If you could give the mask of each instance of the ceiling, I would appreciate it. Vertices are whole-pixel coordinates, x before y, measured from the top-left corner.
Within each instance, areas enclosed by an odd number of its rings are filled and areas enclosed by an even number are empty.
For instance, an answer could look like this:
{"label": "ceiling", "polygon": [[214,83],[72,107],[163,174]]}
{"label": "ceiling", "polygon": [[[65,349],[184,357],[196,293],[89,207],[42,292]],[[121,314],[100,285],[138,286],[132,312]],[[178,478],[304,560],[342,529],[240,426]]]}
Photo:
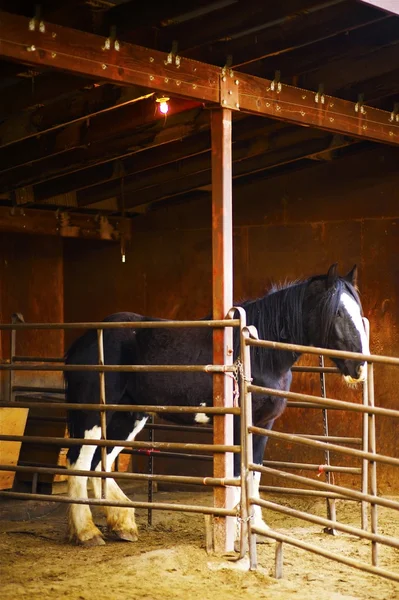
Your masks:
{"label": "ceiling", "polygon": [[[40,70],[2,60],[0,64],[0,202],[2,206],[19,206],[133,216],[201,194],[209,194],[211,175],[209,107],[199,102],[177,98],[170,99],[168,116],[161,116],[153,91],[138,86],[122,87],[44,68]],[[281,82],[316,91],[322,86],[327,94],[356,102],[361,94],[366,104],[392,111],[399,100],[399,16],[358,0],[282,0],[273,3],[256,0],[237,0],[152,2],[150,6],[136,0],[42,0],[39,15],[34,2],[18,0],[0,0],[0,10],[31,17],[36,16],[45,21],[121,40],[205,62],[270,79],[280,77]],[[238,111],[233,114],[233,176],[235,185],[314,165],[315,161],[338,160],[376,144],[354,138],[258,116],[243,114]]]}

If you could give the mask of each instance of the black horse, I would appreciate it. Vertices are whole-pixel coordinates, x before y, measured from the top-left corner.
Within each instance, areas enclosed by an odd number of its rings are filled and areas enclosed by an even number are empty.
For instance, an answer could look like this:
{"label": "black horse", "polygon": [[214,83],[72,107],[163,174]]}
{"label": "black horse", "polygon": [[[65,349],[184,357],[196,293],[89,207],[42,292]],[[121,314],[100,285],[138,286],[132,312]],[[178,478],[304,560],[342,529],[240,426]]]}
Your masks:
{"label": "black horse", "polygon": [[[357,271],[356,266],[345,277],[339,277],[334,264],[327,273],[281,287],[275,287],[264,297],[243,303],[247,316],[247,323],[256,327],[261,339],[350,351],[368,353],[368,343],[362,321],[362,310],[356,286]],[[212,330],[201,328],[133,329],[105,329],[104,334],[105,364],[212,364]],[[106,373],[106,400],[110,404],[211,406],[212,402],[212,376],[202,373],[158,373],[139,372],[133,373]],[[291,368],[299,357],[296,353],[256,347],[251,349],[251,370],[254,384],[275,389],[289,390],[291,382]],[[95,545],[104,543],[101,533],[93,523],[89,506],[72,504],[69,515],[69,538],[80,544]],[[99,403],[99,378],[97,372],[65,372],[68,402]],[[148,414],[133,412],[107,412],[107,435],[108,439],[132,440],[145,425]],[[270,430],[275,419],[281,415],[286,405],[285,398],[256,393],[253,397],[253,423]],[[70,437],[99,439],[101,435],[99,413],[94,411],[71,411],[68,416]],[[106,508],[108,528],[120,539],[134,541],[137,537],[134,508]],[[66,364],[98,364],[97,332],[90,330],[73,343],[66,355]],[[93,446],[74,446],[68,451],[68,461],[71,469],[91,470],[100,469],[100,448]],[[335,363],[348,383],[364,379],[365,364],[360,361],[335,359]],[[69,494],[72,498],[87,497],[87,477],[69,476]],[[202,413],[163,415],[167,419],[186,424],[204,422],[208,418]],[[253,449],[254,462],[261,465],[267,439],[263,436],[254,436]],[[106,318],[106,322],[138,321],[155,320],[132,313],[116,313]],[[128,500],[113,479],[107,479],[107,497],[116,500]],[[121,447],[107,448],[107,470],[111,470],[114,460],[123,447],[123,442]],[[262,519],[260,507],[256,507],[256,526],[268,528]],[[100,498],[100,478],[92,478],[95,495]],[[235,418],[234,431],[235,443],[239,443],[239,418]],[[237,358],[239,347],[239,332],[235,328],[234,353]],[[235,476],[239,475],[239,456],[235,455]],[[259,477],[256,481],[256,494],[259,486]]]}

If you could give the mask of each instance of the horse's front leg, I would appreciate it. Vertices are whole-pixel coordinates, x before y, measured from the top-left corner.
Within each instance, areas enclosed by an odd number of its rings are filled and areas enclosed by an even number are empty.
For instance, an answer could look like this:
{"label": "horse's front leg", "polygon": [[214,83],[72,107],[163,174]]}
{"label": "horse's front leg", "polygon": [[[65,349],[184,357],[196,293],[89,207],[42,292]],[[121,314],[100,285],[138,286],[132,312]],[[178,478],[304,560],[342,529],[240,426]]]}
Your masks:
{"label": "horse's front leg", "polygon": [[[137,541],[138,537],[138,532],[135,520],[135,511],[134,507],[127,507],[107,506],[105,509],[107,521],[107,528],[112,535],[122,541]],[[124,493],[114,479],[107,477],[106,490],[106,499],[119,502],[130,503],[131,501]],[[126,441],[133,441],[137,434],[143,429],[148,417],[143,417],[136,420],[132,430],[126,437]],[[112,464],[123,449],[123,445],[119,447],[114,447],[111,452],[107,455],[106,470],[111,473]],[[101,479],[93,476],[92,481],[94,494],[96,498],[101,498]],[[109,427],[110,435],[115,434],[117,430],[118,415],[111,423]],[[95,470],[101,470],[100,454],[98,453],[95,459]]]}
{"label": "horse's front leg", "polygon": [[[90,506],[83,504],[71,504],[69,508],[68,521],[68,530],[69,540],[81,545],[92,546],[105,544],[101,532],[95,525],[93,521]],[[82,446],[79,448],[71,448],[68,454],[68,468],[75,470],[91,470],[91,463],[97,446]],[[88,498],[87,487],[87,476],[72,476],[68,477],[68,494],[70,498]],[[94,426],[92,429],[85,431],[84,439],[100,439],[101,435],[101,430],[99,426]]]}
{"label": "horse's front leg", "polygon": [[[265,436],[253,435],[253,461],[255,465],[263,465],[263,459],[268,438]],[[262,514],[262,510],[260,506],[254,504],[254,516],[253,525],[266,533],[268,531],[269,527],[263,519]],[[260,497],[259,489],[261,477],[261,472],[254,472],[253,477],[253,495],[254,499],[259,499]],[[265,429],[272,429],[274,421],[273,419],[264,426]]]}

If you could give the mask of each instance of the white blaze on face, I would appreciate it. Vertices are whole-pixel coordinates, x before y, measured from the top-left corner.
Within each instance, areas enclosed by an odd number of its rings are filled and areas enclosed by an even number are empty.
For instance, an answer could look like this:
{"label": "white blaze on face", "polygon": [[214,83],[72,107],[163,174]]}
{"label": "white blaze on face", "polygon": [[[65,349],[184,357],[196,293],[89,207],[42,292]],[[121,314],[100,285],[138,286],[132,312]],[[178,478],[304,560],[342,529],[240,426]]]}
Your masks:
{"label": "white blaze on face", "polygon": [[[370,354],[369,345],[364,325],[362,319],[360,308],[356,301],[351,295],[344,291],[341,296],[341,301],[345,309],[349,315],[355,327],[359,334],[361,342],[361,353],[368,355]],[[365,378],[366,367],[364,364],[361,368],[361,374],[360,378],[363,379]]]}

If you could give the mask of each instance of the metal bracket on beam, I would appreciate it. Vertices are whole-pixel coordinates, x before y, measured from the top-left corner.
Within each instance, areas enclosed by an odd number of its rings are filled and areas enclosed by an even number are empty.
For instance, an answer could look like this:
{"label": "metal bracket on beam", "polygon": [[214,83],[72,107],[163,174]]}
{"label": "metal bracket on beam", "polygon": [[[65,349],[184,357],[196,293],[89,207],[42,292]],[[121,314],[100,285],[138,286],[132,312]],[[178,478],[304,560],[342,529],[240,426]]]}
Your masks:
{"label": "metal bracket on beam", "polygon": [[270,89],[271,91],[275,91],[278,93],[280,93],[282,89],[282,84],[280,80],[281,74],[282,73],[278,70],[276,71],[275,72],[275,76],[273,80],[272,82],[271,80]]}
{"label": "metal bracket on beam", "polygon": [[33,185],[23,187],[15,189],[15,200],[17,205],[23,205],[28,204],[34,202],[34,196]]}
{"label": "metal bracket on beam", "polygon": [[173,64],[173,60],[175,63],[176,68],[179,68],[181,63],[181,58],[177,55],[178,44],[177,40],[174,40],[172,44],[172,48],[165,61],[164,60],[165,65]]}
{"label": "metal bracket on beam", "polygon": [[315,96],[315,101],[316,103],[325,104],[324,86],[323,84],[319,84],[318,91]]}
{"label": "metal bracket on beam", "polygon": [[109,50],[113,47],[115,51],[119,51],[120,49],[120,43],[116,37],[116,26],[112,26],[110,30],[110,34],[108,38],[106,38],[104,45],[103,47],[102,45],[102,50]]}
{"label": "metal bracket on beam", "polygon": [[355,105],[355,112],[362,114],[366,114],[366,110],[364,106],[364,94],[359,94],[357,103]]}
{"label": "metal bracket on beam", "polygon": [[228,73],[223,68],[220,78],[220,103],[223,108],[228,108],[234,110],[239,110],[240,107],[239,102],[239,79],[234,74],[231,68]]}
{"label": "metal bracket on beam", "polygon": [[41,5],[36,5],[35,10],[35,14],[33,18],[29,21],[29,23],[28,27],[29,31],[34,31],[38,30],[41,33],[45,33],[46,29],[45,24],[43,20],[41,20],[41,15],[42,9]]}
{"label": "metal bracket on beam", "polygon": [[391,114],[389,121],[391,122],[395,122],[395,121],[399,123],[399,103],[395,103],[394,106],[394,108]]}

